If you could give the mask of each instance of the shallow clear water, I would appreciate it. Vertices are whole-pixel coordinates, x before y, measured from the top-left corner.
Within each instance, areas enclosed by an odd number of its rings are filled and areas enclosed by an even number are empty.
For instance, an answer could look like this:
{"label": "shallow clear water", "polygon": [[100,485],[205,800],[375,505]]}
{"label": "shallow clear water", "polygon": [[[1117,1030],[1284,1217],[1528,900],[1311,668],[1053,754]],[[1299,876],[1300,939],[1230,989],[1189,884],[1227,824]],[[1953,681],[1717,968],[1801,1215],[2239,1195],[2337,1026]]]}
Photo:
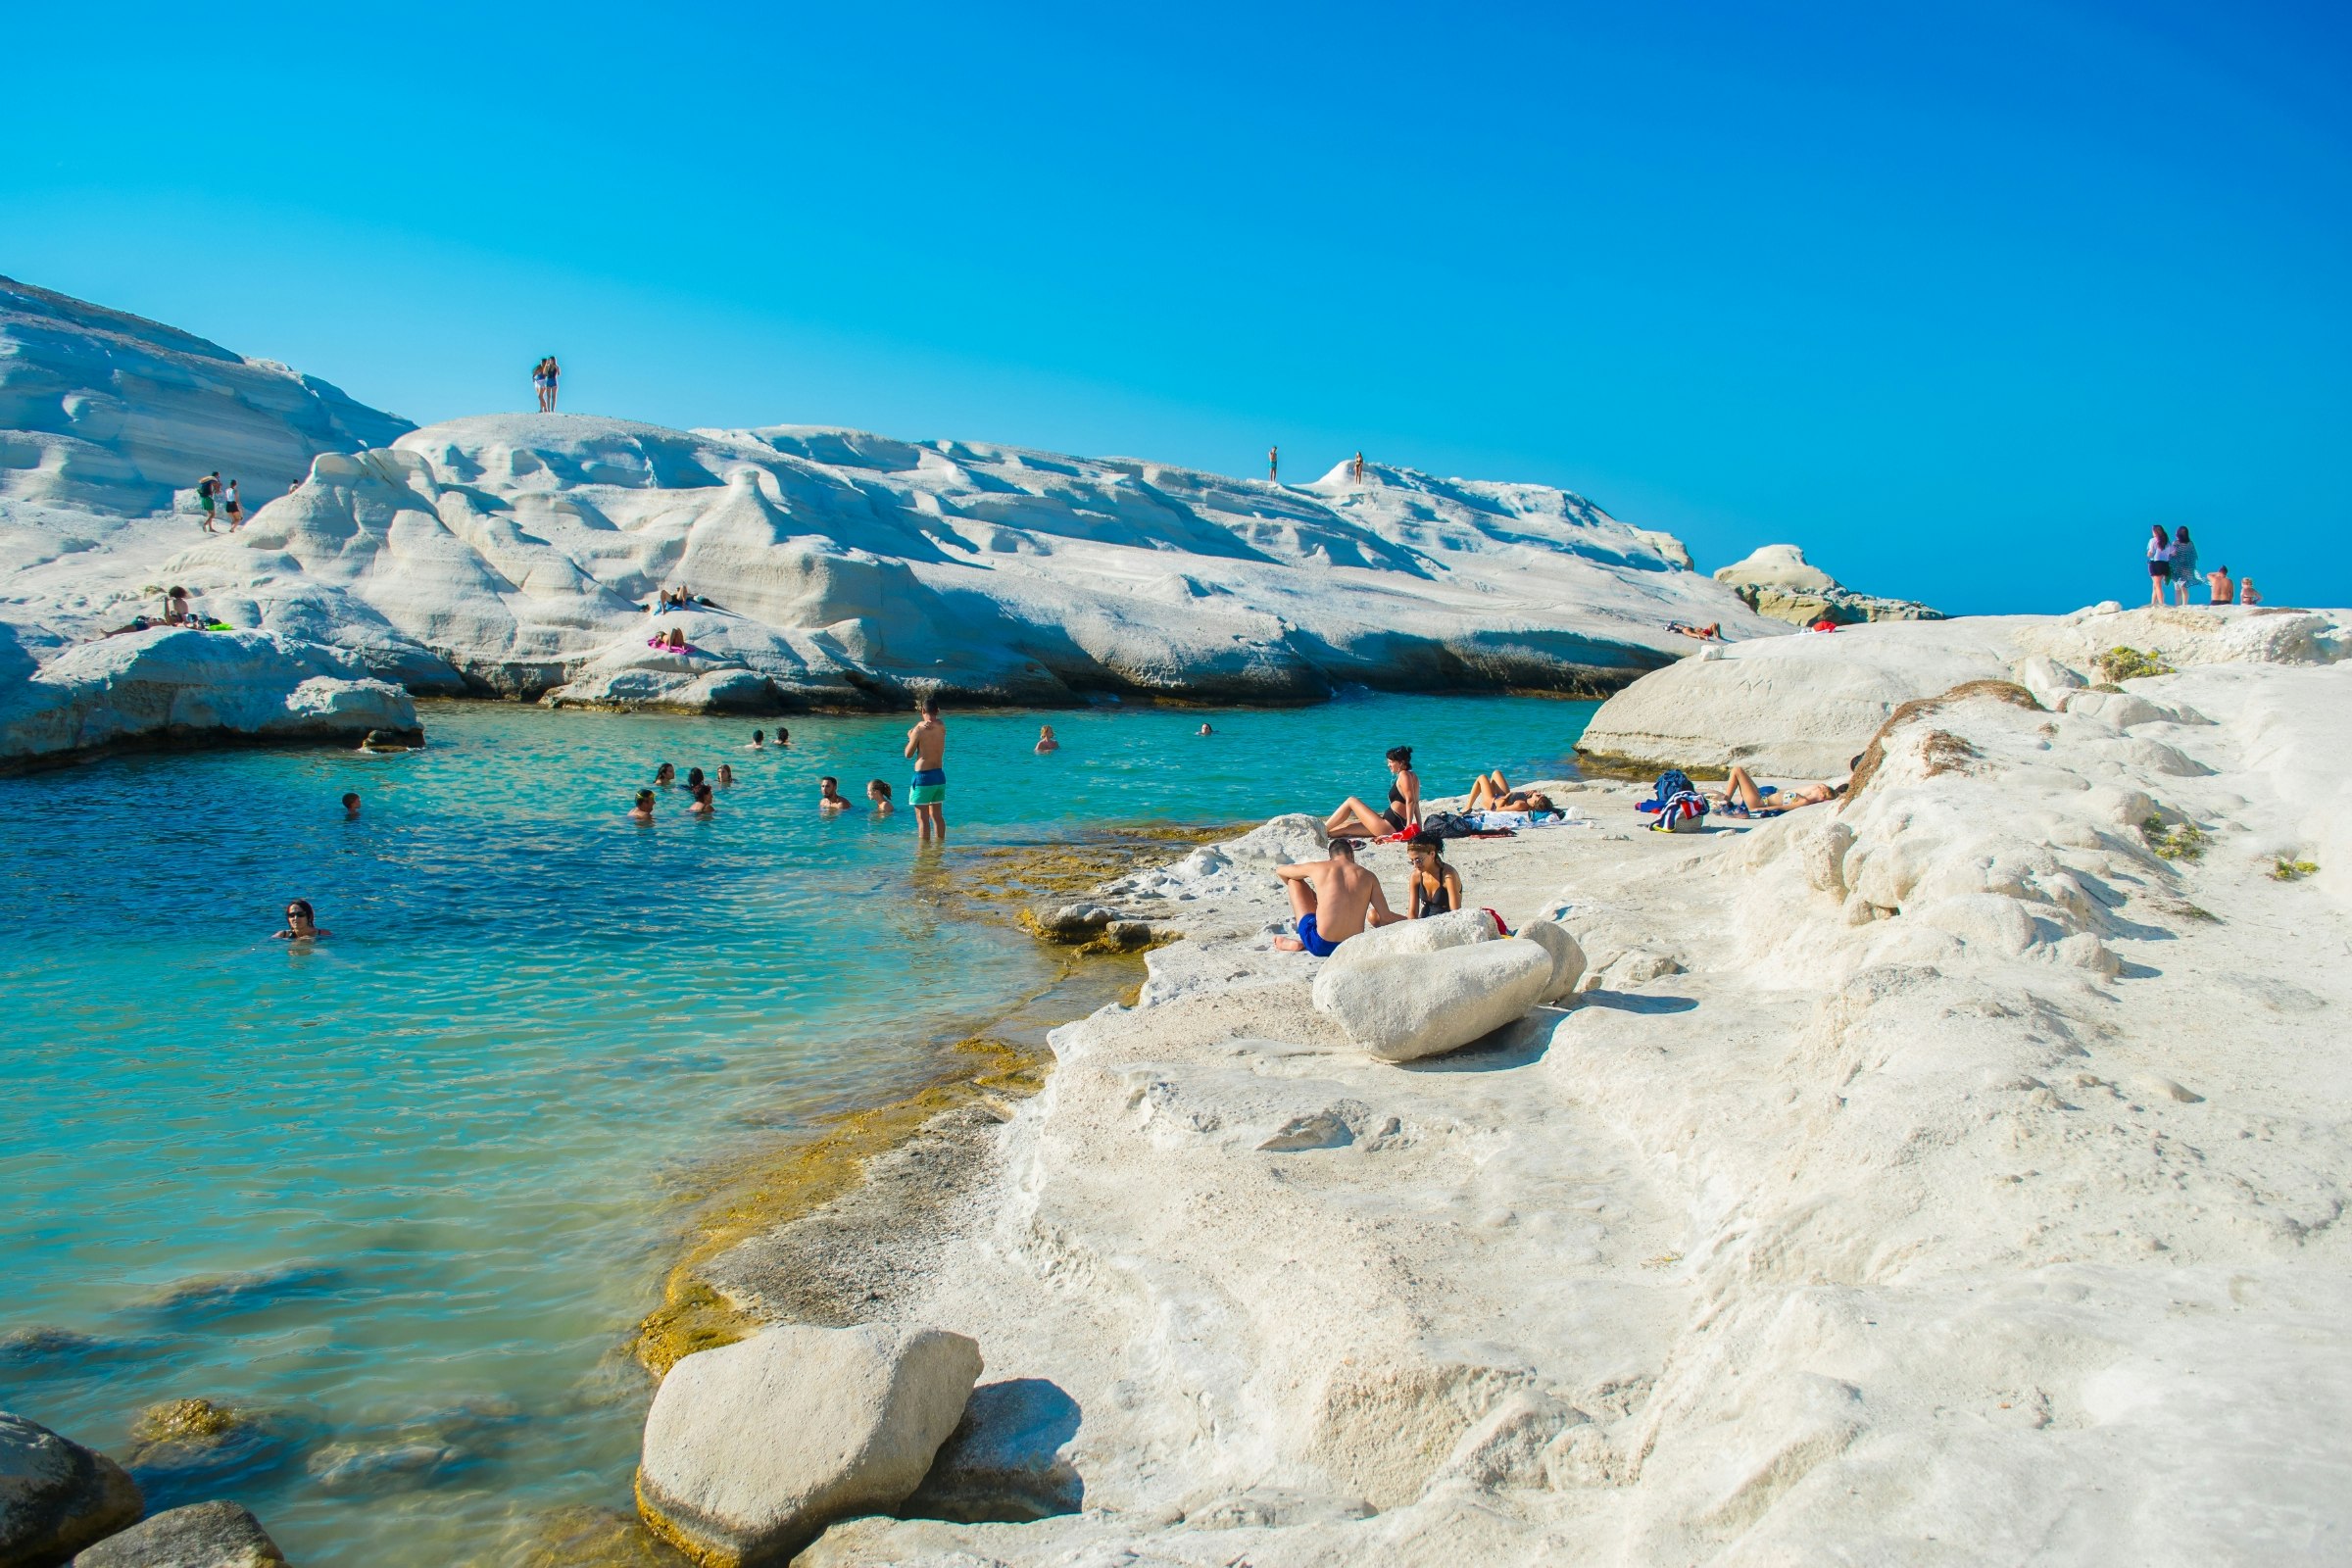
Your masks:
{"label": "shallow clear water", "polygon": [[[135,757],[0,782],[0,899],[19,913],[0,958],[0,1262],[1,1403],[123,1457],[140,1407],[191,1395],[271,1411],[283,1441],[231,1475],[145,1475],[154,1507],[224,1494],[251,1504],[303,1565],[507,1562],[552,1506],[626,1508],[644,1383],[625,1350],[676,1246],[679,1181],[699,1161],[923,1082],[946,1040],[1050,983],[1058,965],[1000,917],[953,896],[986,847],[1065,842],[1110,823],[1236,821],[1386,794],[1385,747],[1412,743],[1430,792],[1461,790],[1473,766],[1560,774],[1593,705],[1524,699],[1369,697],[1304,710],[950,714],[951,850],[918,854],[911,815],[821,817],[812,808],[820,773],[904,782],[904,718],[794,718],[789,752],[744,752],[753,723],[467,705],[427,708],[428,751],[391,758],[299,750]],[[621,816],[656,760],[737,768],[715,821],[687,818],[683,791],[664,791],[650,829]],[[312,898],[330,938],[308,952],[270,939],[291,896]],[[1042,759],[1030,751],[1040,720],[1055,724],[1066,749]],[[347,823],[336,799],[359,790],[365,814]]]}

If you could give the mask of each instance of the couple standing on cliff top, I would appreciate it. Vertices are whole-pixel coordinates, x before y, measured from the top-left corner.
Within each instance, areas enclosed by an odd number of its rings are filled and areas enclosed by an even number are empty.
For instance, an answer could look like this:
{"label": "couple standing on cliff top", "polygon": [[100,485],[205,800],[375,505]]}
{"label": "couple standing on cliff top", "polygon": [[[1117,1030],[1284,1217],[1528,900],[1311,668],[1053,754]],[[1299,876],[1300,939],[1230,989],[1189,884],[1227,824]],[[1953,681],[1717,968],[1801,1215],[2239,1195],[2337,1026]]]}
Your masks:
{"label": "couple standing on cliff top", "polygon": [[558,385],[561,372],[556,357],[549,355],[535,365],[532,376],[538,404],[538,412],[551,413],[557,411]]}

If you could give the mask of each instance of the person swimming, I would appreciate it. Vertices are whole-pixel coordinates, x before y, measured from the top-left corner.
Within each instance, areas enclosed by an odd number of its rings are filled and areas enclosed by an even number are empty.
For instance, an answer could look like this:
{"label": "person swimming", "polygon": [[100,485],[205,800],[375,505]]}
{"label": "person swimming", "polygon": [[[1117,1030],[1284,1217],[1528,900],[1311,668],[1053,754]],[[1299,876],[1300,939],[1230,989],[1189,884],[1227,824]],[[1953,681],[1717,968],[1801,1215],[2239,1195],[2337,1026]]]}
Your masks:
{"label": "person swimming", "polygon": [[346,821],[360,818],[362,802],[360,794],[353,792],[347,792],[341,798],[341,803],[344,808]]}
{"label": "person swimming", "polygon": [[309,900],[290,900],[285,912],[287,927],[275,934],[275,939],[293,942],[308,942],[332,934],[318,927],[313,906]]}
{"label": "person swimming", "polygon": [[1042,725],[1040,738],[1033,749],[1037,754],[1045,754],[1058,751],[1061,747],[1051,725]]}
{"label": "person swimming", "polygon": [[650,824],[654,820],[656,794],[653,789],[648,788],[637,791],[635,806],[627,814],[629,819]]}
{"label": "person swimming", "polygon": [[1214,733],[1209,723],[1204,721],[1195,733],[1199,736],[1209,736]]}
{"label": "person swimming", "polygon": [[717,787],[732,787],[735,781],[731,765],[722,761],[718,768],[715,780]]}
{"label": "person swimming", "polygon": [[705,771],[700,766],[691,766],[685,782],[690,793],[702,787],[706,779]]}
{"label": "person swimming", "polygon": [[829,775],[820,778],[820,796],[818,804],[821,811],[831,812],[846,809],[850,803],[838,792],[838,778]]}
{"label": "person swimming", "polygon": [[1358,798],[1350,797],[1326,820],[1325,831],[1333,837],[1348,836],[1377,839],[1418,826],[1422,815],[1418,776],[1412,769],[1412,747],[1395,747],[1385,755],[1393,775],[1387,808],[1376,811]]}
{"label": "person swimming", "polygon": [[780,727],[776,733],[774,744],[779,748],[788,746],[790,742],[789,737],[789,730]]}
{"label": "person swimming", "polygon": [[708,783],[697,783],[692,786],[693,801],[687,809],[690,814],[709,816],[715,814],[715,806],[712,797],[712,787]]}
{"label": "person swimming", "polygon": [[764,730],[755,729],[752,741],[745,749],[752,750],[765,750]]}
{"label": "person swimming", "polygon": [[895,808],[890,785],[880,778],[870,779],[866,789],[867,799],[874,804],[874,814],[878,816],[890,815]]}
{"label": "person swimming", "polygon": [[671,763],[662,762],[658,765],[654,781],[657,786],[665,788],[674,786],[676,782],[675,770]]}

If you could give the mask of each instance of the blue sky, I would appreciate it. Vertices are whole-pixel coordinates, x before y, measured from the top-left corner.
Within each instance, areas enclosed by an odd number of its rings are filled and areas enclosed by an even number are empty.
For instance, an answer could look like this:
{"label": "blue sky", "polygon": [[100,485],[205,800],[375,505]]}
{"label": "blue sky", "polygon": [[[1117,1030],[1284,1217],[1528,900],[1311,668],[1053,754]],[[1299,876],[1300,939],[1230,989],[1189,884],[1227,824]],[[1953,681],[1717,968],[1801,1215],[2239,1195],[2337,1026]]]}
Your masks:
{"label": "blue sky", "polygon": [[528,365],[551,350],[566,364],[565,407],[676,424],[838,423],[1259,472],[1269,440],[1305,478],[1353,452],[1442,472],[1566,484],[1629,520],[1681,532],[1707,567],[1785,539],[1854,585],[1976,612],[2144,596],[2139,550],[2150,522],[2193,522],[2205,556],[2254,572],[2274,602],[2352,604],[2352,24],[2343,8],[2235,4],[1764,5],[1724,2],[1647,6],[720,7],[28,7],[12,17],[10,91],[0,102],[0,272],[151,316],[307,369],[418,421],[529,405]]}

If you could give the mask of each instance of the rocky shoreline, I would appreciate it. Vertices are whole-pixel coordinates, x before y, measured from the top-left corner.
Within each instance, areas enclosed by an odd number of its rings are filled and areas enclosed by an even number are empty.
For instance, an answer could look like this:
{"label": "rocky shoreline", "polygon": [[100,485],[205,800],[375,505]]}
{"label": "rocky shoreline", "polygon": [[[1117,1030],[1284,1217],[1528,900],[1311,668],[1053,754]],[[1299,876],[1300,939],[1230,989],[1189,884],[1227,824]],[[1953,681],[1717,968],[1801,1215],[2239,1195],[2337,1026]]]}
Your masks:
{"label": "rocky shoreline", "polygon": [[[1066,1416],[1033,1424],[1025,1474],[1060,1473],[1064,1509],[841,1519],[798,1556],[804,1565],[1047,1564],[1112,1555],[1172,1564],[1889,1559],[2197,1562],[2324,1556],[2352,1530],[2343,1466],[2322,1437],[2352,1408],[2351,1264],[2338,1224],[2352,1172],[2336,1018],[2352,933],[2344,912],[2344,666],[2238,654],[2115,684],[2032,653],[1971,689],[1915,690],[1859,736],[1789,695],[1788,726],[1871,759],[1847,801],[1688,840],[1639,831],[1629,784],[1560,785],[1592,824],[1451,847],[1473,893],[1515,924],[1556,916],[1587,960],[1575,993],[1459,1050],[1401,1064],[1378,1059],[1317,997],[1314,961],[1266,948],[1278,909],[1264,865],[1298,851],[1312,824],[1284,820],[1102,888],[1100,908],[1186,940],[1153,949],[1138,999],[1054,1032],[1054,1069],[1038,1095],[909,1152],[905,1186],[888,1176],[798,1223],[853,1239],[829,1319],[953,1333],[978,1347],[978,1389],[1019,1383]],[[891,1223],[904,1192],[921,1223]]]}

